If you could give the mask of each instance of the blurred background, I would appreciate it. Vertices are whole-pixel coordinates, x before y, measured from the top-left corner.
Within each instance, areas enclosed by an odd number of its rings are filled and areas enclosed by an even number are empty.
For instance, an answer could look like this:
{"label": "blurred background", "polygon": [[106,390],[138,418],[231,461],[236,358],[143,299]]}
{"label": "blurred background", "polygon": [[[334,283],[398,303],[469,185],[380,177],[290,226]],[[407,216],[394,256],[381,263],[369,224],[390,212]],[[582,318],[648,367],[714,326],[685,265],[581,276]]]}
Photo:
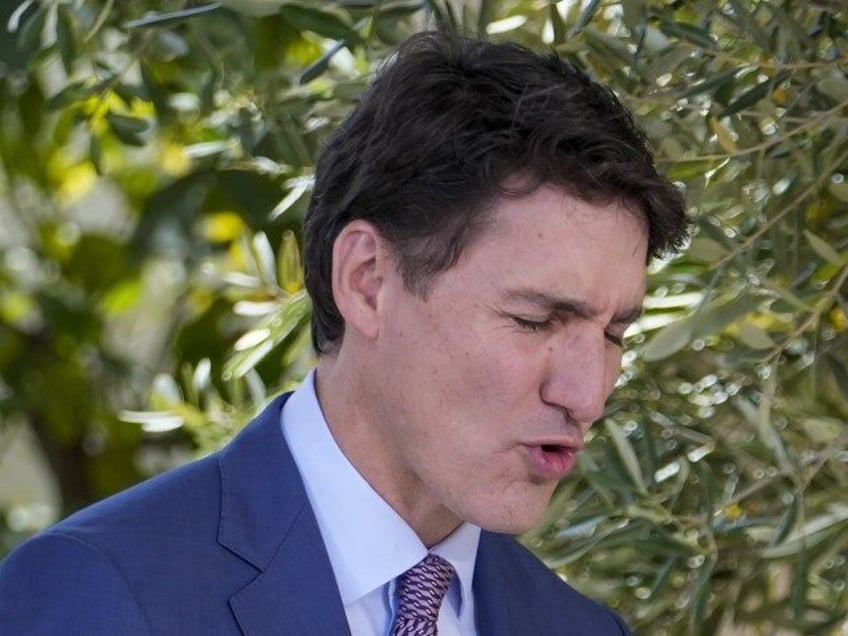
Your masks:
{"label": "blurred background", "polygon": [[310,193],[316,153],[396,44],[415,30],[440,26],[556,52],[611,86],[636,114],[657,153],[660,169],[685,190],[696,231],[684,255],[652,265],[645,315],[630,335],[620,385],[574,476],[559,488],[545,523],[521,539],[574,585],[621,612],[639,634],[848,634],[848,123],[848,11],[840,0],[532,0],[457,2],[447,0],[225,1],[4,0],[0,8],[0,556],[40,528],[92,501],[221,446],[268,398],[298,381],[314,362],[308,335],[309,302],[302,288],[299,227]]}

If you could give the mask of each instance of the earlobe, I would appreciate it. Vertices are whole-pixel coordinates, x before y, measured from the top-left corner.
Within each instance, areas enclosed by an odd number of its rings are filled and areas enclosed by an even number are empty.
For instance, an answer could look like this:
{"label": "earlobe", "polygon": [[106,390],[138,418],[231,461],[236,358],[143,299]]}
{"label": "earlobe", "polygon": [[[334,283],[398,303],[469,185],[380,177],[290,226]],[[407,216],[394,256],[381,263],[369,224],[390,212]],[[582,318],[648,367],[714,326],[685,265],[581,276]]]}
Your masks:
{"label": "earlobe", "polygon": [[375,338],[379,332],[378,310],[379,292],[383,281],[382,274],[384,255],[383,240],[375,227],[366,221],[356,220],[345,226],[334,243],[332,280],[334,299],[338,308],[344,319],[346,333],[353,329],[366,338]]}

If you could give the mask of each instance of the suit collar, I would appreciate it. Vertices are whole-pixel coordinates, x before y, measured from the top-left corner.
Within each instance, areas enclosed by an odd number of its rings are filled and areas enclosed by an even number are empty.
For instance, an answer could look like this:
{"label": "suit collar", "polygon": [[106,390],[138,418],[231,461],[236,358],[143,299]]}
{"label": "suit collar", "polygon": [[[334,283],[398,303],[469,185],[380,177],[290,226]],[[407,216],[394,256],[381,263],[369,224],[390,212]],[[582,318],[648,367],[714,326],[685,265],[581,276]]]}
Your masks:
{"label": "suit collar", "polygon": [[221,454],[219,460],[221,479],[221,511],[218,538],[220,544],[249,563],[259,571],[258,576],[229,600],[243,633],[252,636],[276,633],[320,633],[349,634],[346,617],[322,539],[296,466],[283,438],[280,427],[280,412],[288,396],[284,395],[274,400]]}

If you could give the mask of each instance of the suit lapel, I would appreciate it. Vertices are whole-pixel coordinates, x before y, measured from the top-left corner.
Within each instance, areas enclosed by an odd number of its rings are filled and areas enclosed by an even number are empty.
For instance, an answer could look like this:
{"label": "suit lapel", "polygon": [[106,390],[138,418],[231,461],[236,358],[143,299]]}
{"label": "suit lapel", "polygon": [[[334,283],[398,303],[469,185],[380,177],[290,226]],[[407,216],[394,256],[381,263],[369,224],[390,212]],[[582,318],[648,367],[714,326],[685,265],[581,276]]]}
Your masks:
{"label": "suit lapel", "polygon": [[245,636],[292,633],[316,633],[349,634],[347,621],[327,553],[295,463],[284,441],[280,427],[280,413],[287,396],[282,396],[271,403],[222,453],[219,460],[221,475],[221,516],[219,528],[219,543],[255,567],[259,572],[255,579],[230,598],[230,605]]}
{"label": "suit lapel", "polygon": [[480,538],[473,582],[477,631],[488,636],[507,636],[511,634],[527,633],[527,625],[519,624],[515,612],[511,611],[511,599],[518,595],[516,590],[510,588],[509,572],[502,567],[500,552],[495,544],[496,536],[482,530]]}

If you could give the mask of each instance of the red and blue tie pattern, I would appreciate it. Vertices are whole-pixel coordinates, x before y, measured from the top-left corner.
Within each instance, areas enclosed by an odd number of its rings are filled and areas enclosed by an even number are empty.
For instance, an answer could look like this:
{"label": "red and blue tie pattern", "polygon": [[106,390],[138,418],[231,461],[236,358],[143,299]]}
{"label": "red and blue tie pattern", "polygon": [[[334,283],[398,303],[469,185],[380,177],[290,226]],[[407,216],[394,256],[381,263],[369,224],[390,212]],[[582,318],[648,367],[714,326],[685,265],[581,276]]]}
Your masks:
{"label": "red and blue tie pattern", "polygon": [[440,606],[454,574],[454,569],[449,563],[440,557],[430,554],[419,563],[402,574],[398,579],[397,587],[398,601],[398,611],[391,632],[391,636],[435,636],[437,632],[437,622]]}

